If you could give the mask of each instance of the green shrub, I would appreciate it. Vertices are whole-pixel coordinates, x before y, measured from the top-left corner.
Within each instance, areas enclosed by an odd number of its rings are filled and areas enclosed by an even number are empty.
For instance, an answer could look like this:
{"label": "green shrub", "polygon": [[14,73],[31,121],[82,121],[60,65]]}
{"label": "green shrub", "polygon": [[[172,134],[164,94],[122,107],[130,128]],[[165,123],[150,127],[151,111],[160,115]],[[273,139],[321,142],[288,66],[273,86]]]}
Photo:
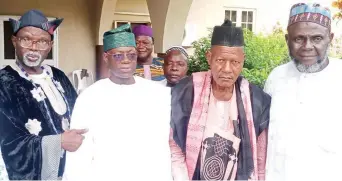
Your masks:
{"label": "green shrub", "polygon": [[[245,52],[246,56],[243,70],[241,74],[251,82],[263,88],[263,86],[269,74],[275,67],[288,61],[288,51],[287,46],[285,40],[284,33],[280,28],[275,28],[272,34],[266,35],[259,34],[257,35],[251,32],[246,30],[244,33],[245,43]],[[207,51],[210,48],[211,32],[210,35],[202,38],[192,44],[195,50],[194,55],[190,57],[189,66],[189,74],[194,72],[205,71],[209,69],[206,59],[205,55]]]}

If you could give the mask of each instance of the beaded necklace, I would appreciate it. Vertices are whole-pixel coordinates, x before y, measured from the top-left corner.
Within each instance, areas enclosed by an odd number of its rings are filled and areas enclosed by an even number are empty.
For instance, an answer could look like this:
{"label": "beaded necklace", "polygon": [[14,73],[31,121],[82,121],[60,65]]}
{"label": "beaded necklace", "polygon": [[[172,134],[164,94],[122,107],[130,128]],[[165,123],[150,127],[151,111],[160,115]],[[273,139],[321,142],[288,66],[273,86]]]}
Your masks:
{"label": "beaded necklace", "polygon": [[[62,125],[64,120],[68,121],[71,117],[70,112],[71,114],[70,107],[66,98],[63,93],[63,89],[60,84],[60,83],[56,81],[48,70],[43,66],[39,67],[43,70],[43,73],[47,74],[51,79],[55,87],[56,87],[58,91],[61,95],[66,105],[67,109],[67,118],[63,117],[62,120]],[[42,92],[44,91],[40,91],[39,94],[40,98],[41,97],[49,119],[50,123],[51,123],[56,134],[60,134],[60,132],[58,132],[52,120],[52,117],[49,110],[43,94],[45,94],[45,97],[47,97],[45,93]],[[29,75],[21,65],[16,60],[16,64],[20,69],[25,76],[27,80],[29,80],[35,88],[37,91],[39,87],[37,86],[29,76]]]}

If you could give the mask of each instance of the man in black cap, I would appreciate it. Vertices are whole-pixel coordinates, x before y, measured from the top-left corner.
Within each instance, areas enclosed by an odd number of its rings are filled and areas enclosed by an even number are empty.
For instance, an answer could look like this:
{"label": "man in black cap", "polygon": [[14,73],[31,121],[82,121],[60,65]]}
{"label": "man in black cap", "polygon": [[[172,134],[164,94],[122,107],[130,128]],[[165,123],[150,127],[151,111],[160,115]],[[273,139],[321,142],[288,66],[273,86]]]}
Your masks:
{"label": "man in black cap", "polygon": [[83,138],[82,134],[87,130],[69,130],[69,122],[77,95],[71,83],[63,72],[56,68],[42,64],[53,46],[53,33],[61,23],[63,19],[57,19],[50,22],[39,10],[30,10],[23,15],[19,20],[9,19],[13,26],[13,32],[12,41],[16,51],[16,64],[13,66],[7,66],[0,71],[0,143],[2,155],[6,168],[9,180],[56,180],[63,175],[66,156],[65,151],[75,151],[81,145]]}
{"label": "man in black cap", "polygon": [[269,115],[270,97],[259,88],[240,76],[244,62],[244,43],[243,32],[241,28],[237,28],[232,26],[231,22],[227,20],[223,25],[214,27],[211,43],[211,48],[207,53],[207,60],[210,66],[211,70],[207,72],[201,72],[192,74],[192,76],[184,78],[172,88],[172,105],[170,143],[170,147],[172,154],[172,169],[174,180],[259,180],[264,178],[265,164],[267,130],[269,119]]}

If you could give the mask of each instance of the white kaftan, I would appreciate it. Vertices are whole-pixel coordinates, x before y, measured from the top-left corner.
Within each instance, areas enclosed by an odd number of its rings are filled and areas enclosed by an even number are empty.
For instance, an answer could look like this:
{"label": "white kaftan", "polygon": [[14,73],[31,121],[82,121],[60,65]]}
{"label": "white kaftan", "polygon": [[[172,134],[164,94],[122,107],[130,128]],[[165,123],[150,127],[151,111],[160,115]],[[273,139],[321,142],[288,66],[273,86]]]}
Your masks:
{"label": "white kaftan", "polygon": [[296,68],[294,62],[290,62],[284,65],[277,67],[270,75],[265,86],[265,91],[272,96],[272,102],[270,112],[270,118],[267,160],[266,169],[266,180],[272,181],[295,180],[326,180],[339,179],[342,160],[342,146],[341,142],[342,134],[342,60],[331,59],[329,64],[323,71],[316,73],[300,73]]}
{"label": "white kaftan", "polygon": [[171,99],[170,88],[161,85],[161,84],[139,77],[135,77],[136,83],[132,85],[119,85],[114,83],[107,79],[100,80],[88,88],[81,94],[76,103],[72,117],[71,124],[71,129],[77,129],[88,128],[89,132],[85,134],[85,140],[79,149],[75,152],[68,152],[67,156],[64,180],[99,180],[103,179],[116,180],[172,180],[171,173],[171,164],[169,147],[168,143],[170,126],[170,121]]}

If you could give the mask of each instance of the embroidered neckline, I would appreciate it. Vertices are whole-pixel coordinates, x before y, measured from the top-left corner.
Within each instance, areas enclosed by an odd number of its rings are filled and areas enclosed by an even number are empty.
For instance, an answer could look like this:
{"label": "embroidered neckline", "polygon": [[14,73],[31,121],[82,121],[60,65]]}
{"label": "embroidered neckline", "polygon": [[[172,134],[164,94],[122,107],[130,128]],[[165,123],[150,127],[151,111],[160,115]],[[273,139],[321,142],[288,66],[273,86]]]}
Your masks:
{"label": "embroidered neckline", "polygon": [[[66,98],[64,95],[64,91],[65,92],[60,83],[53,78],[52,73],[51,73],[43,66],[39,67],[43,70],[43,74],[45,73],[52,81],[54,85],[55,86],[62,97],[66,105],[67,109],[67,113],[66,113],[63,115],[67,114],[68,118],[70,119],[71,117],[70,112],[71,114],[70,107]],[[47,112],[50,123],[51,123],[56,134],[60,134],[59,133],[56,128],[55,125],[52,120],[52,117],[48,108],[47,104],[45,100],[46,96],[44,92],[45,91],[39,91],[38,93],[42,102],[43,102],[45,108]],[[33,81],[33,80],[25,70],[20,64],[17,60],[15,63],[21,72],[20,72],[24,77],[26,79],[31,82],[31,83],[34,87],[34,88],[31,92],[35,90],[41,90],[41,86],[39,85],[38,87]],[[62,115],[59,116],[64,117],[61,119],[67,119]],[[37,100],[39,103],[38,99]]]}

